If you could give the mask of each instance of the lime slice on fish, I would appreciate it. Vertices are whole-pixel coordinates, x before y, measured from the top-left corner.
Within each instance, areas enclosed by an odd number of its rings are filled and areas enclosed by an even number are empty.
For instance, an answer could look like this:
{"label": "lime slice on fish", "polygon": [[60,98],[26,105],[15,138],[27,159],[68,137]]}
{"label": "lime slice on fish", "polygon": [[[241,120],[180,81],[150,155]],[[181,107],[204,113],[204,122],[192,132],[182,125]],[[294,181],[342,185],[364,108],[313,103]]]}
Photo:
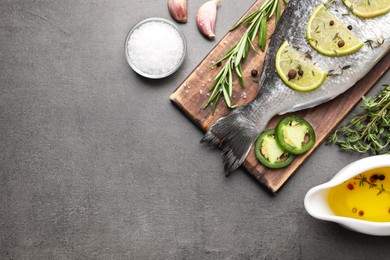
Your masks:
{"label": "lime slice on fish", "polygon": [[351,30],[350,30],[321,3],[313,12],[308,22],[306,33],[307,39],[312,47],[323,55],[332,56],[338,56],[351,54],[359,50],[364,44],[355,36]]}
{"label": "lime slice on fish", "polygon": [[285,41],[279,49],[276,55],[275,65],[277,73],[286,85],[295,90],[303,92],[306,92],[314,90],[320,87],[326,78],[327,77],[327,73],[323,71],[312,63],[310,59],[306,55],[299,52],[293,47],[288,44],[288,41]]}
{"label": "lime slice on fish", "polygon": [[322,85],[327,76],[327,73],[323,71],[312,63],[310,59],[306,55],[299,52],[293,47],[289,45],[288,41],[285,41],[278,50],[276,55],[275,66],[278,74],[284,83],[289,87],[293,89],[301,92],[305,92],[312,91],[316,89]]}
{"label": "lime slice on fish", "polygon": [[350,9],[352,13],[360,17],[365,18],[370,18],[378,16],[386,13],[390,11],[390,1],[388,0],[343,0],[344,4]]}

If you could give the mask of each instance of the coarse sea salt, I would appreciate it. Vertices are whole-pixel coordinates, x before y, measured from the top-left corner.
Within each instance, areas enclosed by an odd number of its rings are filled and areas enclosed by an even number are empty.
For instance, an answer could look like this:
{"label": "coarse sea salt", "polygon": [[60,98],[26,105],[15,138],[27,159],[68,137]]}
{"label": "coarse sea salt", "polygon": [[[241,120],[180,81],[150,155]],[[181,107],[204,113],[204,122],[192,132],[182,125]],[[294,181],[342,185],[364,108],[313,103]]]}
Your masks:
{"label": "coarse sea salt", "polygon": [[184,40],[176,28],[175,28],[170,24],[166,22],[157,20],[152,20],[142,24],[132,32],[128,40],[127,45],[128,56],[130,60],[136,68],[145,74],[153,76],[163,76],[171,74],[175,70],[176,70],[182,61],[185,51]]}

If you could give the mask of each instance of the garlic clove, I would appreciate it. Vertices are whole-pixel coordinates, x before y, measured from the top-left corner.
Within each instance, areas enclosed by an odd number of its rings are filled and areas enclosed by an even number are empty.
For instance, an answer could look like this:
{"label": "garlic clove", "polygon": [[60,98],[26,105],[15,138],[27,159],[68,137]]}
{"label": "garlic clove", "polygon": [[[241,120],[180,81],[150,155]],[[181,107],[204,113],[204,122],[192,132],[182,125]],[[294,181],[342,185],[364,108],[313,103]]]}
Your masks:
{"label": "garlic clove", "polygon": [[215,24],[217,12],[217,7],[219,3],[222,0],[210,0],[202,5],[198,10],[196,18],[197,27],[201,33],[210,39],[216,38],[215,37]]}
{"label": "garlic clove", "polygon": [[187,22],[188,13],[187,8],[187,0],[168,0],[168,9],[170,14],[172,18],[178,22],[184,23]]}

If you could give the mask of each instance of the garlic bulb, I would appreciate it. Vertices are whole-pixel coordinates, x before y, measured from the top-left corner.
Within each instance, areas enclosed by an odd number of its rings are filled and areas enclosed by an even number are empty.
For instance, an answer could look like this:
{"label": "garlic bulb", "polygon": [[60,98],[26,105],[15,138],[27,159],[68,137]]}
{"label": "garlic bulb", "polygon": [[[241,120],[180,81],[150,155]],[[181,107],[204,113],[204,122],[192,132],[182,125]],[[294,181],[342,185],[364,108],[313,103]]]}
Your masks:
{"label": "garlic bulb", "polygon": [[178,22],[184,23],[187,22],[187,13],[188,15],[187,6],[187,0],[168,0],[168,6],[169,12],[173,19],[177,21]]}
{"label": "garlic bulb", "polygon": [[198,10],[196,18],[196,22],[199,30],[203,34],[210,39],[216,38],[215,37],[215,24],[217,12],[217,7],[219,3],[222,0],[210,0],[202,5]]}

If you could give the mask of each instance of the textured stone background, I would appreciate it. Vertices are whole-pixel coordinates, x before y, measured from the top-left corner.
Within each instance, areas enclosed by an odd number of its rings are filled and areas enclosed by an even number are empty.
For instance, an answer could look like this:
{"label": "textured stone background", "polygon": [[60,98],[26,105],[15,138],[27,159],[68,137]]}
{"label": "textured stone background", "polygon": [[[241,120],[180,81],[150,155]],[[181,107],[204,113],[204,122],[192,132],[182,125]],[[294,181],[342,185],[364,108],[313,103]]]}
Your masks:
{"label": "textured stone background", "polygon": [[[188,51],[185,63],[174,75],[163,80],[147,80],[136,75],[128,66],[124,57],[124,41],[127,33],[134,24],[143,19],[156,16],[170,19],[165,1],[94,0],[88,1],[0,0],[0,259],[373,259],[388,259],[390,252],[390,238],[367,236],[349,231],[335,224],[315,220],[306,213],[303,206],[304,195],[312,187],[328,180],[345,165],[364,156],[340,152],[335,146],[321,146],[279,193],[276,197],[272,196],[245,171],[239,170],[229,178],[225,178],[219,152],[199,144],[202,134],[186,117],[169,102],[168,97],[251,5],[253,1],[224,0],[218,11],[216,41],[207,41],[198,33],[195,22],[195,11],[204,1],[189,1],[189,23],[180,26],[187,38]],[[390,83],[389,72],[370,94],[377,94],[382,83]]]}

